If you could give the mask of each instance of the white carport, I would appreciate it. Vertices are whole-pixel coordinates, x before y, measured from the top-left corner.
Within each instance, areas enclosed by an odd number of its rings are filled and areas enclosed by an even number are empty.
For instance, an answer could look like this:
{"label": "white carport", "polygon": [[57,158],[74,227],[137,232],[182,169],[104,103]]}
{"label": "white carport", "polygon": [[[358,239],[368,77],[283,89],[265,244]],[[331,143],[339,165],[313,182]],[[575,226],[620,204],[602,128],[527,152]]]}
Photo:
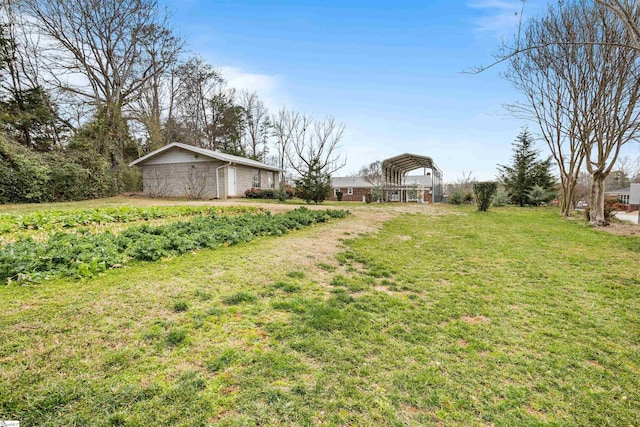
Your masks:
{"label": "white carport", "polygon": [[387,201],[407,201],[405,178],[408,172],[418,169],[423,169],[424,176],[431,175],[432,180],[431,195],[433,202],[442,202],[442,172],[436,165],[431,157],[406,153],[401,155],[387,159],[382,162],[382,173],[385,184],[384,199]]}

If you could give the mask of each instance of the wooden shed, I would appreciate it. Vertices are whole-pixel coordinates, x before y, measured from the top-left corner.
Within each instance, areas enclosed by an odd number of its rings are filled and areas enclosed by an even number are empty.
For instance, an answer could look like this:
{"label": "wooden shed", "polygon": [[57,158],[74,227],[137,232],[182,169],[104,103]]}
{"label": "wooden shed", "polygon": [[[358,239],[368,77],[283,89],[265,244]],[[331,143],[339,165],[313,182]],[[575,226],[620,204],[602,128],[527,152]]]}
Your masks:
{"label": "wooden shed", "polygon": [[241,197],[246,190],[253,188],[266,189],[275,188],[279,180],[280,169],[254,160],[180,143],[172,143],[150,153],[130,163],[130,166],[138,166],[142,168],[144,194],[153,197],[184,197],[202,199]]}

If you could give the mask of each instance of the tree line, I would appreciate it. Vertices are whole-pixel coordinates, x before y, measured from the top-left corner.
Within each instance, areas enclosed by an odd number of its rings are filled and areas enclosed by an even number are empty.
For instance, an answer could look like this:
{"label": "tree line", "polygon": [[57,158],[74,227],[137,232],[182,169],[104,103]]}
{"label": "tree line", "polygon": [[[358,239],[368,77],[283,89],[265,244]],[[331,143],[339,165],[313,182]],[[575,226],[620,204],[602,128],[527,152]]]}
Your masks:
{"label": "tree line", "polygon": [[560,175],[561,195],[560,204],[563,215],[569,216],[577,196],[576,192],[584,170],[589,174],[590,222],[595,225],[607,224],[604,214],[605,182],[614,171],[624,145],[638,140],[640,129],[640,70],[638,36],[638,23],[640,19],[640,7],[637,2],[575,0],[550,4],[545,14],[524,22],[515,41],[504,46],[498,60],[507,62],[507,70],[503,76],[522,94],[522,100],[507,107],[514,115],[536,123],[539,135],[549,148]]}
{"label": "tree line", "polygon": [[185,43],[170,27],[169,13],[154,0],[3,0],[0,16],[0,182],[13,182],[0,187],[0,202],[62,200],[105,196],[140,188],[140,173],[127,167],[130,161],[171,142],[181,142],[274,164],[299,176],[320,175],[323,180],[344,163],[338,149],[345,127],[331,117],[319,121],[284,107],[275,113],[270,112],[255,92],[230,87],[218,70],[199,55],[188,55]]}

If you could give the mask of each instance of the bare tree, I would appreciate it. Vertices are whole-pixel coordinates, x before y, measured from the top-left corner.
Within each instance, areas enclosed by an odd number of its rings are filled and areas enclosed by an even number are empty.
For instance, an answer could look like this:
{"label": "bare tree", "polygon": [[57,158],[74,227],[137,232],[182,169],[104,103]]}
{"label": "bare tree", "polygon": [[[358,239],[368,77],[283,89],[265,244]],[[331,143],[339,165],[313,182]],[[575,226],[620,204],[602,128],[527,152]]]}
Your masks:
{"label": "bare tree", "polygon": [[546,16],[538,20],[531,20],[523,33],[522,44],[533,47],[510,58],[508,70],[504,75],[523,96],[525,101],[507,107],[515,116],[536,122],[539,126],[540,134],[550,150],[560,173],[562,191],[560,204],[562,215],[569,216],[573,209],[574,192],[585,156],[584,145],[577,132],[578,121],[580,117],[577,107],[589,82],[584,79],[580,63],[582,46],[571,43],[576,23],[573,11],[560,10],[550,7]]}
{"label": "bare tree", "polygon": [[303,175],[311,171],[318,171],[330,175],[343,167],[346,163],[346,159],[342,157],[339,151],[341,141],[344,133],[345,125],[337,123],[333,117],[329,117],[324,121],[314,123],[313,128],[313,133],[308,132],[307,126],[311,119],[303,115],[300,123],[295,132],[290,149],[287,153],[290,162],[293,168],[298,174]]}
{"label": "bare tree", "polygon": [[477,180],[471,171],[467,173],[463,171],[461,175],[457,178],[456,182],[455,187],[461,190],[466,193],[473,193],[473,185]]}
{"label": "bare tree", "polygon": [[607,9],[615,15],[622,23],[629,34],[629,46],[640,52],[640,25],[637,18],[639,5],[637,1],[621,0],[594,0],[599,4]]}
{"label": "bare tree", "polygon": [[300,141],[302,145],[306,140],[306,134],[312,122],[312,118],[291,110],[287,110],[283,107],[271,118],[272,130],[272,135],[274,139],[274,144],[276,149],[277,165],[283,172],[280,176],[281,181],[280,184],[283,185],[286,178],[289,161],[288,154],[293,141]]}
{"label": "bare tree", "polygon": [[636,62],[637,51],[629,47],[630,37],[621,21],[605,8],[587,0],[579,0],[551,8],[541,20],[531,20],[525,32],[526,46],[518,56],[511,57],[509,77],[526,96],[527,104],[514,109],[538,122],[543,136],[551,150],[560,170],[564,192],[563,211],[566,215],[582,161],[593,178],[591,193],[590,223],[604,226],[604,182],[617,160],[621,147],[636,137],[640,124],[640,111],[637,107],[640,94],[639,68]]}
{"label": "bare tree", "polygon": [[264,104],[258,97],[256,93],[243,90],[240,94],[240,105],[243,109],[245,129],[243,133],[243,140],[242,144],[245,148],[249,157],[261,161],[265,161],[268,151],[268,139],[270,128],[270,124],[268,112]]}
{"label": "bare tree", "polygon": [[640,156],[636,158],[627,155],[618,158],[618,161],[615,166],[615,170],[620,172],[622,176],[628,180],[627,184],[631,182],[636,182],[640,180]]}
{"label": "bare tree", "polygon": [[362,167],[355,175],[363,178],[367,182],[372,185],[372,195],[374,199],[378,201],[382,199],[384,192],[384,187],[386,183],[384,177],[382,173],[382,161],[376,161]]}
{"label": "bare tree", "polygon": [[[330,176],[345,165],[346,160],[339,151],[342,138],[344,133],[345,125],[337,123],[333,117],[329,117],[324,121],[314,122],[313,131],[309,132],[306,127],[300,125],[297,129],[298,133],[292,140],[290,148],[287,152],[287,156],[293,169],[299,174],[300,178],[297,182],[298,191],[305,200],[320,203],[326,198],[330,190]],[[306,122],[303,115],[302,125]]]}
{"label": "bare tree", "polygon": [[191,58],[176,68],[174,77],[175,91],[175,111],[170,114],[183,124],[188,133],[185,137],[189,139],[182,142],[207,148],[215,148],[211,137],[206,133],[210,128],[211,117],[209,112],[211,99],[224,83],[223,78],[203,58],[196,56]]}
{"label": "bare tree", "polygon": [[[640,127],[640,69],[637,59],[637,50],[625,46],[630,45],[630,33],[625,30],[625,26],[606,8],[599,6],[584,10],[584,5],[578,4],[577,10],[583,20],[580,27],[586,33],[578,33],[585,40],[599,40],[604,44],[584,46],[585,56],[581,64],[585,80],[589,79],[591,83],[586,93],[586,99],[580,112],[581,118],[578,123],[580,136],[584,142],[586,168],[593,178],[591,193],[590,223],[596,225],[606,225],[607,220],[604,214],[604,204],[605,180],[614,168],[623,145],[637,138]],[[636,8],[634,18],[637,22],[640,18],[640,9]]]}
{"label": "bare tree", "polygon": [[[103,154],[111,157],[115,168],[123,159],[128,137],[126,127],[122,126],[124,108],[139,97],[140,92],[156,74],[163,73],[175,60],[175,38],[167,28],[167,14],[160,9],[156,0],[22,0],[23,11],[28,17],[34,31],[47,37],[46,49],[41,52],[42,64],[46,68],[50,83],[62,90],[90,103],[97,109],[106,127],[103,134],[108,136],[107,146],[101,148]],[[163,55],[154,55],[154,61],[150,60],[152,50]]]}
{"label": "bare tree", "polygon": [[149,36],[142,42],[143,54],[147,58],[143,61],[151,66],[151,75],[141,88],[140,92],[129,110],[129,114],[142,124],[147,136],[146,151],[153,151],[164,144],[162,133],[162,122],[165,111],[170,110],[174,99],[174,92],[172,87],[174,66],[183,47],[183,42],[180,38],[176,37],[166,28],[151,30]]}

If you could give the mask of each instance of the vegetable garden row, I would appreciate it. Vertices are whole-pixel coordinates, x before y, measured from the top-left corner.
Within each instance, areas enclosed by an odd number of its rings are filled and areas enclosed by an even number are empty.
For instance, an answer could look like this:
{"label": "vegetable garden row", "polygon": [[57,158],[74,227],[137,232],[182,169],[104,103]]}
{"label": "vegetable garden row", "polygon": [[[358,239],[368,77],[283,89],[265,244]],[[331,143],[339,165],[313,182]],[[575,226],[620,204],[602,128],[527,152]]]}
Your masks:
{"label": "vegetable garden row", "polygon": [[10,233],[22,230],[40,230],[49,231],[82,226],[96,225],[114,223],[124,223],[147,220],[167,218],[186,217],[200,215],[227,214],[244,214],[264,211],[258,208],[246,206],[231,206],[227,207],[211,206],[157,206],[155,207],[117,207],[94,209],[68,210],[44,210],[26,214],[18,214],[10,213],[0,214],[0,234]]}
{"label": "vegetable garden row", "polygon": [[36,281],[58,275],[89,277],[111,268],[119,266],[133,260],[153,261],[200,248],[214,248],[251,241],[255,236],[282,235],[291,230],[336,218],[342,218],[350,214],[344,210],[329,210],[315,211],[302,207],[283,214],[273,215],[267,212],[237,214],[241,211],[231,211],[236,215],[220,215],[215,213],[215,208],[207,215],[162,225],[153,226],[146,224],[129,227],[117,235],[110,232],[94,233],[85,232],[71,233],[57,232],[44,242],[39,242],[29,237],[0,247],[0,281]]}

